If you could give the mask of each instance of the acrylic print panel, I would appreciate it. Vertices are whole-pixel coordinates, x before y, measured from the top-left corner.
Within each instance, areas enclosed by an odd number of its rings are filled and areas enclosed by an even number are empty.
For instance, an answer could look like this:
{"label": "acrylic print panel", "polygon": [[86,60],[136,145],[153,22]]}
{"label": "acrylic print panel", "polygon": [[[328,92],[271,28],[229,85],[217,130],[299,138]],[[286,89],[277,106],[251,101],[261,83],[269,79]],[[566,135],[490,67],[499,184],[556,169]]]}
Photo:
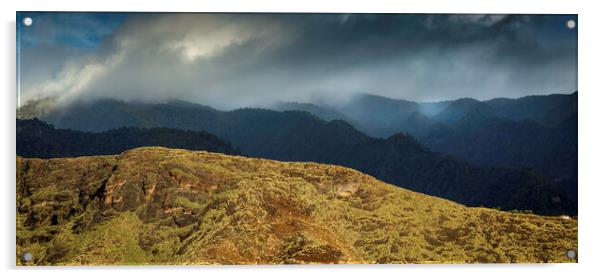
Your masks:
{"label": "acrylic print panel", "polygon": [[577,262],[577,15],[345,14],[112,13],[18,12],[17,17],[18,44],[17,179],[17,265],[232,264],[394,264],[417,263],[530,263]]}

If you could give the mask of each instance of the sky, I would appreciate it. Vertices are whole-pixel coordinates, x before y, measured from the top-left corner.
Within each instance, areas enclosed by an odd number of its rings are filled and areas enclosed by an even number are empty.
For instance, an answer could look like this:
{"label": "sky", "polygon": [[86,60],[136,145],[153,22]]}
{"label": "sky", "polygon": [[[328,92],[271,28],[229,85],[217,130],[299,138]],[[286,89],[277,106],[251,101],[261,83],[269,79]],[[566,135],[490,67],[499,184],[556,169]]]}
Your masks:
{"label": "sky", "polygon": [[[417,101],[438,101],[468,97],[482,100],[500,97],[516,98],[521,96],[557,93],[571,93],[577,90],[577,28],[567,28],[567,20],[577,21],[577,15],[478,15],[392,14],[284,14],[122,13],[49,13],[19,12],[17,16],[17,54],[20,106],[32,100],[51,97],[63,103],[101,98],[157,102],[176,99],[209,105],[223,109],[265,105],[280,101],[340,103],[364,93]],[[24,26],[21,20],[29,16],[33,21],[32,26]]]}

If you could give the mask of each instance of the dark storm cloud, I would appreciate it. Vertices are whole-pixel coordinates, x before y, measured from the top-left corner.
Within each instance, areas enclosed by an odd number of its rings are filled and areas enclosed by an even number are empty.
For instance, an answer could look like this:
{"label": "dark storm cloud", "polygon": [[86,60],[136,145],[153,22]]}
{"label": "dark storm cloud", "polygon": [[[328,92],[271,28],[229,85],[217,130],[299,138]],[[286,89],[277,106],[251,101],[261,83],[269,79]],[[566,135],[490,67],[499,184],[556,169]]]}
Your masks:
{"label": "dark storm cloud", "polygon": [[[51,34],[33,34],[31,41],[44,43],[33,43],[22,50],[23,77],[22,94],[25,99],[43,96],[58,96],[65,99],[102,96],[156,101],[168,98],[178,98],[228,108],[246,105],[262,105],[279,100],[344,100],[358,93],[370,93],[422,101],[471,97],[483,99],[497,97],[517,97],[529,94],[568,93],[576,90],[577,33],[565,26],[567,19],[577,20],[575,16],[509,15],[402,15],[339,14],[130,14],[125,18],[119,18],[94,35],[85,36],[86,32],[65,30],[78,34],[65,41],[56,29]],[[106,24],[106,17],[90,20],[98,25]],[[45,59],[38,53],[52,52],[54,56]],[[82,36],[83,43],[76,40]],[[39,66],[38,72],[31,69]]]}

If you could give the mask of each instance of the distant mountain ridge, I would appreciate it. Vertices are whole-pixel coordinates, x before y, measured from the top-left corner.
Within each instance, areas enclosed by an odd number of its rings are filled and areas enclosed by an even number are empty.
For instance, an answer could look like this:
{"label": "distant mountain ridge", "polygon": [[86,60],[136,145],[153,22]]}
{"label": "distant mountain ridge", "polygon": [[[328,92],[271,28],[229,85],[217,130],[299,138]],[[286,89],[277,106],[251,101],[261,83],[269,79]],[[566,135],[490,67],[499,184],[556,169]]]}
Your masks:
{"label": "distant mountain ridge", "polygon": [[308,112],[321,118],[327,121],[336,120],[344,120],[350,122],[348,118],[334,108],[310,103],[292,102],[279,102],[275,104],[268,107],[268,109],[272,109],[278,111],[303,111]]}
{"label": "distant mountain ridge", "polygon": [[521,167],[530,167],[542,171],[552,179],[561,179],[576,195],[577,177],[577,92],[570,94],[558,94],[535,96],[528,96],[516,99],[500,98],[484,101],[466,98],[449,101],[423,103],[394,99],[373,95],[360,95],[347,104],[339,107],[337,111],[346,116],[355,127],[371,136],[385,138],[400,132],[412,135],[431,150],[460,157],[469,161],[483,165]]}
{"label": "distant mountain ridge", "polygon": [[[551,126],[557,125],[577,112],[577,92],[570,94],[559,94],[528,96],[515,99],[503,98],[497,98],[484,101],[468,98],[436,102],[416,102],[368,94],[359,95],[346,104],[336,108],[335,111],[340,113],[359,124],[358,128],[371,136],[386,137],[399,132],[404,132],[403,122],[411,115],[417,113],[436,122],[454,122],[469,114],[477,114],[485,117],[519,121],[530,120],[542,125]],[[300,106],[297,110],[304,110]]]}
{"label": "distant mountain ridge", "polygon": [[566,191],[534,171],[528,171],[510,168],[482,167],[451,157],[431,152],[410,136],[398,134],[387,139],[372,138],[354,128],[351,124],[341,120],[325,121],[307,112],[297,111],[280,112],[264,109],[239,109],[227,112],[196,104],[152,104],[130,103],[112,100],[101,101],[78,104],[45,116],[44,119],[60,128],[99,132],[125,126],[146,127],[162,127],[209,132],[230,142],[245,155],[287,161],[310,161],[340,165],[354,168],[388,182],[421,192],[457,201],[467,205],[529,210],[542,214],[576,214],[576,199],[571,198]]}
{"label": "distant mountain ridge", "polygon": [[563,120],[553,120],[554,116],[550,115],[556,112],[562,112],[558,119],[565,119],[577,111],[577,92],[570,94],[559,94],[528,96],[516,99],[498,98],[490,100],[485,102],[496,110],[499,115],[514,120],[532,120],[541,124],[548,125],[554,125],[559,124]]}
{"label": "distant mountain ridge", "polygon": [[107,155],[120,153],[133,148],[147,146],[159,146],[177,148],[183,148],[191,150],[202,150],[230,154],[239,154],[240,152],[228,143],[209,133],[165,128],[152,128],[148,129],[133,127],[123,127],[99,133],[92,133],[72,130],[57,129],[35,118],[27,120],[17,119],[17,155],[25,157],[40,158],[72,157],[96,155]]}

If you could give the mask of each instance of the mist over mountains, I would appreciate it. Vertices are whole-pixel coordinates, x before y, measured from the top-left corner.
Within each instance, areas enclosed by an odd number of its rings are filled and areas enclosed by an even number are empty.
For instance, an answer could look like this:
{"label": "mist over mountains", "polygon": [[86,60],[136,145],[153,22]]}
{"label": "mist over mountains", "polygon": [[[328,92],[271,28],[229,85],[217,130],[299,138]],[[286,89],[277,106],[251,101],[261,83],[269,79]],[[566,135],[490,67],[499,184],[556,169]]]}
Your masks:
{"label": "mist over mountains", "polygon": [[[344,105],[333,107],[304,103],[278,103],[272,109],[246,108],[229,111],[221,111],[207,106],[179,101],[171,101],[164,103],[141,103],[104,99],[96,101],[75,103],[37,116],[59,128],[99,133],[124,127],[153,128],[159,127],[212,133],[241,151],[242,155],[288,161],[309,161],[341,165],[356,169],[390,183],[421,192],[457,201],[468,205],[530,210],[543,214],[576,214],[577,172],[577,115],[576,111],[577,93],[569,95],[556,95],[520,98],[515,100],[499,99],[483,102],[471,99],[464,99],[434,103],[419,103],[370,95],[362,96]],[[35,114],[34,106],[27,106],[28,115]]]}
{"label": "mist over mountains", "polygon": [[433,151],[452,155],[480,165],[484,165],[532,168],[542,172],[556,182],[562,184],[570,195],[577,196],[577,111],[578,94],[575,92],[571,94],[557,94],[541,96],[528,96],[516,99],[500,98],[484,101],[467,98],[450,101],[423,103],[388,98],[375,95],[362,95],[345,104],[335,108],[308,109],[308,105],[291,103],[275,107],[281,110],[303,110],[327,119],[336,112],[343,118],[368,135],[386,138],[397,133],[405,133],[417,138],[423,145]]}
{"label": "mist over mountains", "polygon": [[132,13],[64,13],[24,12],[18,14],[18,21],[24,17],[36,18],[45,23],[20,29],[19,65],[20,95],[22,102],[47,97],[54,97],[66,101],[104,97],[123,99],[127,101],[160,101],[170,97],[203,104],[222,109],[261,105],[271,101],[295,101],[316,103],[321,98],[344,100],[359,92],[371,92],[390,97],[422,101],[434,101],[471,97],[480,100],[503,96],[516,98],[529,94],[562,93],[577,90],[577,29],[566,28],[566,20],[579,20],[575,15],[384,14],[308,14]]}
{"label": "mist over mountains", "polygon": [[528,167],[534,167],[558,178],[565,178],[570,175],[576,175],[577,125],[577,92],[568,95],[558,94],[543,96],[529,96],[516,99],[500,98],[484,101],[467,98],[450,101],[423,103],[394,99],[373,95],[362,95],[345,104],[335,108],[298,103],[277,104],[274,108],[281,111],[294,110],[306,111],[325,119],[340,119],[345,120],[370,136],[386,138],[397,133],[405,133],[413,136],[430,149],[440,152],[455,155],[480,164]]}

